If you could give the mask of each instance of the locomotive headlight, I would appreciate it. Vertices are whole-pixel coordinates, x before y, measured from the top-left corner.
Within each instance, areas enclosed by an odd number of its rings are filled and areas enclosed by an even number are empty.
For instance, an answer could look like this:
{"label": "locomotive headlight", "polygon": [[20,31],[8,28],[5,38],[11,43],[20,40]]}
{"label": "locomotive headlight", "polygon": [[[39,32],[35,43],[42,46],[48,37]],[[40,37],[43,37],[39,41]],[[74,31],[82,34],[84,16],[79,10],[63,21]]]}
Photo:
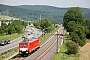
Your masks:
{"label": "locomotive headlight", "polygon": [[26,53],[28,53],[27,51]]}

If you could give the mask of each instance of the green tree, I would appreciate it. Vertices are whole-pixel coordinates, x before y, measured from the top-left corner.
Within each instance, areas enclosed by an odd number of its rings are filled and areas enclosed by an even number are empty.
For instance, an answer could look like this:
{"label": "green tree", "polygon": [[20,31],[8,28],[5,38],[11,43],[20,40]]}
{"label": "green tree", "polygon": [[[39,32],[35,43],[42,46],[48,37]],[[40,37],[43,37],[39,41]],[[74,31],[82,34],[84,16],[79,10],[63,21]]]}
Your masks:
{"label": "green tree", "polygon": [[4,33],[4,32],[0,26],[0,35],[3,35]]}
{"label": "green tree", "polygon": [[22,33],[23,31],[23,26],[21,21],[19,20],[14,20],[11,24],[15,30],[17,34],[18,33]]}
{"label": "green tree", "polygon": [[69,23],[68,21],[67,27],[67,31],[70,32],[74,31],[76,27],[76,25],[75,21],[70,21]]}
{"label": "green tree", "polygon": [[6,23],[5,24],[2,20],[1,24],[1,28],[5,34],[7,26]]}
{"label": "green tree", "polygon": [[7,30],[7,34],[10,34],[11,36],[11,34],[16,32],[14,27],[12,26],[8,26]]}
{"label": "green tree", "polygon": [[9,26],[12,24],[9,22],[8,25]]}
{"label": "green tree", "polygon": [[72,41],[68,41],[66,44],[67,48],[67,54],[74,54],[78,53],[79,49],[79,47],[76,43]]}
{"label": "green tree", "polygon": [[36,28],[40,28],[42,31],[46,32],[50,32],[55,28],[54,24],[50,21],[46,19],[44,19],[38,22],[33,23],[33,24]]}
{"label": "green tree", "polygon": [[81,24],[85,21],[84,20],[82,13],[80,12],[80,8],[78,7],[72,7],[74,8],[70,8],[65,14],[63,19],[64,25],[64,26],[67,30],[68,22],[73,21],[77,22],[75,23],[77,24]]}
{"label": "green tree", "polygon": [[86,20],[85,22],[88,29],[88,32],[86,36],[89,40],[90,38],[90,20]]}
{"label": "green tree", "polygon": [[71,33],[72,42],[73,40],[75,42],[81,46],[85,45],[86,43],[86,36],[85,31],[86,33],[85,29],[87,29],[83,26],[77,25],[74,31],[72,32]]}
{"label": "green tree", "polygon": [[72,41],[77,42],[75,43],[79,44],[80,39],[77,33],[75,32],[71,32],[71,35],[70,33]]}
{"label": "green tree", "polygon": [[33,25],[37,28],[42,28],[40,26],[40,22],[34,22]]}
{"label": "green tree", "polygon": [[72,41],[73,41],[80,45],[81,46],[85,45],[86,41],[86,35],[88,32],[88,30],[86,26],[85,25],[84,18],[81,12],[80,13],[80,8],[78,7],[73,7],[75,8],[70,8],[65,14],[63,19],[64,23],[64,26],[68,32],[69,32],[72,39]]}
{"label": "green tree", "polygon": [[22,20],[22,24],[26,29],[26,26],[29,24],[27,22],[23,21]]}
{"label": "green tree", "polygon": [[40,25],[41,29],[47,32],[49,32],[54,29],[54,24],[50,21],[46,19],[42,20],[41,19]]}

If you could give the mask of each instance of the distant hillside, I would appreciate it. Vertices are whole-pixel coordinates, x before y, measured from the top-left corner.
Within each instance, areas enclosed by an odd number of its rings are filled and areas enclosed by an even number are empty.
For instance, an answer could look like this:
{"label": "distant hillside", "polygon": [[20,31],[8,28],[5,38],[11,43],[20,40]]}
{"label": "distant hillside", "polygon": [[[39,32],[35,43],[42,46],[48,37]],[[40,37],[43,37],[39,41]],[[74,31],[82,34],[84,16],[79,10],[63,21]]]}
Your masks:
{"label": "distant hillside", "polygon": [[3,15],[0,15],[0,20],[21,20],[17,18],[16,18]]}
{"label": "distant hillside", "polygon": [[[25,5],[17,6],[13,6],[1,5],[0,3],[0,10],[1,14],[6,15],[12,16],[18,18],[25,20],[34,21],[35,21],[39,20],[40,16],[40,14],[42,19],[47,18],[49,20],[50,20],[55,23],[62,23],[63,21],[63,17],[66,12],[68,9],[69,8],[60,8],[51,6],[41,5]],[[86,19],[90,19],[90,14],[89,16],[90,12],[90,9],[83,8],[82,10],[81,10],[85,18]]]}
{"label": "distant hillside", "polygon": [[81,9],[82,14],[84,15],[85,19],[89,19],[90,21],[90,9],[86,8],[82,8],[84,9]]}
{"label": "distant hillside", "polygon": [[41,5],[24,5],[20,6],[17,7],[27,9],[33,10],[30,12],[32,12],[31,16],[33,16],[38,17],[35,19],[39,20],[38,19],[41,14],[41,16],[42,19],[46,18],[50,20],[55,23],[62,23],[63,21],[63,17],[65,13],[68,9],[69,8],[60,8],[51,6]]}

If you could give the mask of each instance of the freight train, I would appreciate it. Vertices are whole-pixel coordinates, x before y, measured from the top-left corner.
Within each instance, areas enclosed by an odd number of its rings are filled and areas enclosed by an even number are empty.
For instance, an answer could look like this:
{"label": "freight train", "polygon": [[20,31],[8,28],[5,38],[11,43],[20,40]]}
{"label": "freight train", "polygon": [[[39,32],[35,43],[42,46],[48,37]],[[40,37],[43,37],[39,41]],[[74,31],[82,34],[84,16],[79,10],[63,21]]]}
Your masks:
{"label": "freight train", "polygon": [[19,42],[19,55],[24,55],[32,53],[32,51],[34,51],[40,48],[40,46],[39,39],[37,38],[33,38],[31,39],[24,39],[23,41]]}

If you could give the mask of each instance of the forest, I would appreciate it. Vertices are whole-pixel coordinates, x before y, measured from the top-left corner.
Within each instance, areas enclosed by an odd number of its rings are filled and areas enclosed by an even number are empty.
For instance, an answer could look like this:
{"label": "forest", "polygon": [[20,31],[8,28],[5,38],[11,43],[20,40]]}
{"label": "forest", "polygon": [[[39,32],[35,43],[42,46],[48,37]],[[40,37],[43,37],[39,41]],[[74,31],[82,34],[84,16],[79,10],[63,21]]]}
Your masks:
{"label": "forest", "polygon": [[[18,18],[22,20],[33,21],[37,21],[41,19],[42,19],[42,20],[46,18],[47,19],[53,22],[54,23],[59,23],[59,24],[63,23],[63,19],[64,15],[68,10],[70,8],[63,8],[51,6],[43,5],[27,5],[13,6],[4,5],[0,4],[0,14],[3,15],[7,15],[13,17]],[[82,12],[82,13],[85,18],[85,20],[90,19],[90,14],[89,16],[90,12],[90,9],[88,8],[81,8],[80,12]]]}

